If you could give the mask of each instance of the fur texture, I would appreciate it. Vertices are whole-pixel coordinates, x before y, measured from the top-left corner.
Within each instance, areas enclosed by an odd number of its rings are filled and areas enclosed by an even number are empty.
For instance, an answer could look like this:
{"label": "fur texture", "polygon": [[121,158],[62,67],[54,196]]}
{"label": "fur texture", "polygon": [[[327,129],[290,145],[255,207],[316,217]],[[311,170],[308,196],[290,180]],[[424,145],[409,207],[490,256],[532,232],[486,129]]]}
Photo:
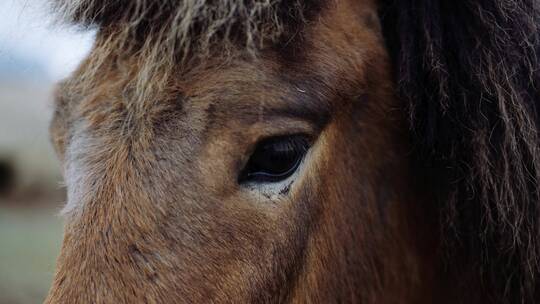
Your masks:
{"label": "fur texture", "polygon": [[[134,302],[137,298],[203,301],[211,289],[223,302],[230,298],[259,300],[310,299],[314,302],[406,303],[420,303],[419,296],[427,303],[537,303],[540,296],[540,163],[538,148],[540,66],[539,61],[539,1],[527,0],[436,1],[424,0],[380,0],[379,6],[386,46],[392,58],[398,96],[404,107],[394,100],[386,54],[370,1],[246,1],[56,0],[56,6],[70,22],[100,28],[94,50],[76,74],[63,86],[53,134],[61,158],[77,130],[72,120],[92,121],[88,133],[105,140],[96,152],[77,149],[94,163],[95,194],[82,196],[88,202],[71,220],[49,303],[60,303],[75,299],[92,302],[97,292],[101,301]],[[228,200],[212,195],[234,169],[223,162],[242,154],[243,143],[244,134],[233,133],[261,122],[241,125],[232,118],[252,113],[254,99],[272,106],[284,100],[305,100],[289,92],[310,92],[318,101],[333,102],[331,123],[324,129],[318,162],[306,177],[323,179],[311,182],[292,198],[291,210],[282,213],[298,216],[276,227],[260,209],[245,211],[252,201],[238,199],[229,184]],[[281,48],[269,58],[258,58],[259,51],[294,38],[307,55],[301,60],[287,56],[291,48]],[[311,12],[320,10],[323,2],[335,4],[338,11],[310,22]],[[147,242],[151,245],[130,252],[142,261],[118,260],[132,244]],[[238,256],[254,269],[255,279],[238,264],[224,271],[224,260],[235,263]],[[159,271],[160,280],[141,279],[140,264]],[[411,139],[414,175],[409,175],[404,141]],[[158,109],[180,95],[188,98],[163,115]],[[219,132],[212,151],[203,150],[210,137],[201,130]],[[261,244],[275,249],[276,259],[261,258]],[[240,273],[220,287],[211,281],[224,278],[232,269]],[[397,131],[402,118],[410,123],[410,138]],[[103,288],[127,281],[134,291]],[[277,124],[268,124],[248,136],[259,137]],[[203,235],[213,250],[195,246]],[[223,227],[229,227],[227,241],[220,242]],[[440,227],[442,241],[429,233]],[[374,204],[379,199],[387,202],[388,210]],[[389,215],[378,221],[378,207]],[[102,234],[103,222],[115,228]],[[159,191],[143,191],[146,182]],[[191,160],[199,158],[205,161],[195,167]],[[79,290],[81,282],[94,290]],[[415,193],[415,183],[420,184],[421,193]],[[287,242],[273,238],[282,234]],[[247,244],[251,251],[240,251]]]}
{"label": "fur texture", "polygon": [[[506,1],[499,0],[465,1],[404,1],[382,0],[380,11],[385,29],[385,35],[394,63],[395,75],[400,97],[407,102],[418,168],[426,173],[426,181],[438,198],[443,234],[447,241],[445,250],[454,251],[447,267],[472,288],[481,288],[492,302],[500,303],[537,303],[540,295],[540,182],[540,169],[538,127],[538,104],[540,100],[539,27],[539,2],[532,0]],[[480,285],[470,283],[482,281]]]}
{"label": "fur texture", "polygon": [[[392,87],[388,60],[380,33],[376,24],[376,10],[373,2],[336,1],[298,36],[296,42],[302,49],[302,56],[291,56],[290,49],[272,47],[262,51],[256,60],[248,56],[231,58],[225,53],[203,61],[186,75],[182,63],[169,68],[178,71],[167,84],[167,90],[143,101],[133,98],[131,76],[140,73],[139,59],[127,51],[116,50],[123,58],[110,57],[98,69],[97,85],[81,81],[79,77],[94,68],[103,48],[95,47],[90,57],[58,91],[56,113],[50,132],[67,171],[69,199],[64,241],[53,285],[46,303],[277,303],[430,303],[431,267],[425,260],[425,238],[420,243],[417,238],[433,231],[414,219],[427,217],[410,202],[416,200],[409,186],[404,135],[402,113],[391,110],[397,102],[390,93]],[[312,147],[288,185],[240,184],[237,178],[258,142],[266,138],[295,134],[313,139]],[[110,34],[104,29],[98,36],[97,45],[107,44]],[[84,91],[74,90],[73,81],[88,86]]]}
{"label": "fur texture", "polygon": [[217,1],[195,0],[178,1],[170,0],[114,0],[110,1],[92,0],[53,0],[53,9],[62,20],[86,27],[100,27],[100,34],[107,37],[95,47],[92,69],[88,69],[82,80],[86,86],[100,76],[97,72],[105,61],[112,57],[120,58],[127,56],[138,59],[140,68],[137,75],[130,75],[133,80],[132,87],[137,88],[137,97],[142,100],[163,89],[175,72],[173,68],[182,65],[185,70],[208,57],[230,52],[232,48],[243,48],[248,55],[256,56],[257,50],[295,31],[298,26],[302,24],[306,15],[318,9],[319,0],[302,1],[262,0],[233,0]]}

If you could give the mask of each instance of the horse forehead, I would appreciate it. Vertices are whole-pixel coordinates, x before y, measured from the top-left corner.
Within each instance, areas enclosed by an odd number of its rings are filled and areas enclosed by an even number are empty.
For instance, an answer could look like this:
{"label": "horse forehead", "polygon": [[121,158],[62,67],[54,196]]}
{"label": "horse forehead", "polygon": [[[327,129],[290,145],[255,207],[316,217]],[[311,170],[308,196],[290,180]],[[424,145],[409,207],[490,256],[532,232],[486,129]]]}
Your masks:
{"label": "horse forehead", "polygon": [[[238,60],[224,60],[233,63],[234,67],[230,68],[209,58],[201,67],[196,67],[197,72],[184,75],[180,66],[174,68],[178,70],[173,78],[173,85],[167,84],[163,94],[143,99],[131,100],[130,91],[121,86],[109,88],[107,84],[100,91],[118,92],[107,105],[105,111],[99,111],[95,103],[89,103],[86,107],[89,119],[98,123],[104,121],[113,122],[124,121],[124,127],[131,122],[138,122],[132,118],[151,117],[157,119],[165,113],[170,116],[170,108],[185,109],[181,111],[176,111],[175,119],[198,120],[201,116],[191,115],[194,109],[203,110],[207,108],[228,110],[232,107],[260,105],[260,100],[273,98],[272,91],[278,91],[277,86],[286,87],[295,76],[280,79],[276,74],[284,75],[296,68],[296,78],[318,78],[320,81],[305,81],[296,88],[300,91],[313,91],[325,88],[338,89],[341,85],[337,82],[340,74],[356,75],[359,71],[355,63],[364,61],[366,47],[356,48],[353,54],[343,54],[339,53],[350,49],[352,42],[339,32],[342,28],[337,24],[349,22],[352,14],[339,5],[340,9],[325,9],[320,13],[325,22],[315,22],[307,24],[305,30],[306,39],[298,39],[301,45],[293,48],[303,54],[288,59],[289,52],[284,50],[276,52],[267,58],[253,62]],[[369,9],[371,0],[357,6]],[[137,74],[138,64],[134,64],[130,67]],[[131,86],[133,91],[141,89]],[[180,114],[188,114],[181,117]]]}

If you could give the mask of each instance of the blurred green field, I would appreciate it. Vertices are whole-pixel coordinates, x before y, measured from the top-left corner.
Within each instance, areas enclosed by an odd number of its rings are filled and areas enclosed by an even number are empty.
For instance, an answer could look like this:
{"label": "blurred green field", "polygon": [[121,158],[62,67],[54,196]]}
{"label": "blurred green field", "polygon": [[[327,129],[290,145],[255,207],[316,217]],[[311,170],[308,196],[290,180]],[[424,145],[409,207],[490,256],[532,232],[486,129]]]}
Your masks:
{"label": "blurred green field", "polygon": [[23,304],[42,303],[47,292],[54,273],[55,261],[60,248],[62,236],[62,219],[56,215],[58,210],[52,208],[37,207],[31,208],[24,208],[8,207],[0,205],[0,304]]}

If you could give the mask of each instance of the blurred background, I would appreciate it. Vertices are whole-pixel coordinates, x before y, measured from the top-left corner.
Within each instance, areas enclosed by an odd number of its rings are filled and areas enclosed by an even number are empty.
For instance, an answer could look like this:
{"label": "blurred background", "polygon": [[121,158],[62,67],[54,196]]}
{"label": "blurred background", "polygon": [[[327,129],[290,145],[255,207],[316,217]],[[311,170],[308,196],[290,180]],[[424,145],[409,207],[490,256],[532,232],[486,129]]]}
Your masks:
{"label": "blurred background", "polygon": [[49,142],[48,125],[53,110],[51,95],[54,83],[70,74],[89,50],[93,41],[94,33],[55,24],[51,10],[46,0],[0,0],[0,304],[42,303],[54,273],[55,262],[62,240],[62,219],[57,215],[65,200],[60,167]]}

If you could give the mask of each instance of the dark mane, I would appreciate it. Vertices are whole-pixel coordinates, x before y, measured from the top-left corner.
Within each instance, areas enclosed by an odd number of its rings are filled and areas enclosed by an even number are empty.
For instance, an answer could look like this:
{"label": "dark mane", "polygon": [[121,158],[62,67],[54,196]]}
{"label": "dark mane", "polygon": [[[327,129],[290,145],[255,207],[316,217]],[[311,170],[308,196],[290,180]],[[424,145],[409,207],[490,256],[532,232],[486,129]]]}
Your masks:
{"label": "dark mane", "polygon": [[539,2],[531,0],[432,1],[383,0],[380,9],[387,45],[394,63],[396,80],[400,97],[407,102],[417,164],[426,175],[441,210],[441,222],[446,250],[453,250],[448,262],[448,271],[468,284],[467,280],[481,282],[480,286],[469,286],[481,290],[485,302],[508,303],[534,303],[540,294],[539,264],[540,254],[540,171],[537,103],[540,99],[539,28]]}

